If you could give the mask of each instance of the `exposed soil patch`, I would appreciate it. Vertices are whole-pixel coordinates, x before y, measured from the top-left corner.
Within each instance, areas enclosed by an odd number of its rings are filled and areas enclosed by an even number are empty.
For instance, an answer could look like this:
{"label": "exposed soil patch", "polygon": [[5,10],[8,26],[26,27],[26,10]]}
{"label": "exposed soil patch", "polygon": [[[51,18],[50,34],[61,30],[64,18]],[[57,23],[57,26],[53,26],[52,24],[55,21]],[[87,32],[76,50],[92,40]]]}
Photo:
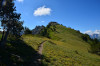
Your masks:
{"label": "exposed soil patch", "polygon": [[38,48],[38,51],[35,56],[37,57],[34,58],[34,62],[33,62],[32,66],[41,66],[41,60],[42,56],[43,44],[47,41],[43,41]]}

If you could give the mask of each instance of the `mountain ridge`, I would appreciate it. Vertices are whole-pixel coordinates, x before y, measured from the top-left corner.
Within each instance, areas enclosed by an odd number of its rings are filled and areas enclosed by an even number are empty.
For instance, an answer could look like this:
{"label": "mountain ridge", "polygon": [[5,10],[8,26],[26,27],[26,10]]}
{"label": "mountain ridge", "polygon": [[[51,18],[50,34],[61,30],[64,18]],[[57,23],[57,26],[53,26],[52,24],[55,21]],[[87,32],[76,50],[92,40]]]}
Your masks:
{"label": "mountain ridge", "polygon": [[88,34],[92,39],[96,39],[95,38],[99,40],[100,40],[100,30],[90,31],[91,30],[85,32],[85,34]]}
{"label": "mountain ridge", "polygon": [[[36,32],[36,34],[26,34],[22,35],[22,37],[18,40],[17,40],[13,37],[10,38],[9,36],[8,40],[9,40],[7,44],[6,50],[4,50],[0,48],[0,55],[2,58],[1,60],[0,58],[1,63],[6,65],[9,64],[13,64],[9,66],[11,66],[15,64],[17,65],[30,66],[34,65],[34,63],[37,64],[33,61],[36,61],[37,52],[39,51],[39,48],[42,42],[45,41],[46,41],[43,45],[42,55],[38,54],[40,55],[42,59],[41,60],[41,65],[44,66],[76,66],[94,66],[99,66],[100,64],[100,49],[100,45],[98,41],[98,40],[91,39],[88,34],[83,34],[79,31],[77,31],[73,29],[67,27],[57,23],[58,24],[51,22],[53,23],[50,23],[45,27],[41,30],[39,26],[39,31],[38,33],[37,30],[35,30]],[[9,61],[9,62],[7,61],[8,59]],[[37,29],[38,27],[36,28]]]}

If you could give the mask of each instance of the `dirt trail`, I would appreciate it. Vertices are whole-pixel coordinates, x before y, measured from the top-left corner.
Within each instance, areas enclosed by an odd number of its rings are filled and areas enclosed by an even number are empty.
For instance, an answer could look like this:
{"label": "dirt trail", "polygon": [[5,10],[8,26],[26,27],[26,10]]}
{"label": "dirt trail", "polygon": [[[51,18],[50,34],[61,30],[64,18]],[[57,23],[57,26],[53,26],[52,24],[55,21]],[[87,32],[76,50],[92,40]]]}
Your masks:
{"label": "dirt trail", "polygon": [[46,41],[43,41],[40,45],[38,51],[39,54],[42,55],[43,45]]}
{"label": "dirt trail", "polygon": [[35,56],[34,61],[31,65],[32,66],[41,66],[41,57],[42,59],[41,55],[42,56],[43,44],[47,41],[43,41],[38,48],[38,51]]}

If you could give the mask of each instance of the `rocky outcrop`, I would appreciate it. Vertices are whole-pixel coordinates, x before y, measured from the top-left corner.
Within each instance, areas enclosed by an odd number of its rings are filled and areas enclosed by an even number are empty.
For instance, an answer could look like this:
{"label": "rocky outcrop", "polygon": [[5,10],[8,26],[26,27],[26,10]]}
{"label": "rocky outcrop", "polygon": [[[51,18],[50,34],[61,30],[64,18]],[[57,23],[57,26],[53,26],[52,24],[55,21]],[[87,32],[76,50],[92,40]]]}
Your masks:
{"label": "rocky outcrop", "polygon": [[45,27],[43,26],[36,26],[35,29],[32,30],[32,34],[34,34],[35,35],[40,33]]}

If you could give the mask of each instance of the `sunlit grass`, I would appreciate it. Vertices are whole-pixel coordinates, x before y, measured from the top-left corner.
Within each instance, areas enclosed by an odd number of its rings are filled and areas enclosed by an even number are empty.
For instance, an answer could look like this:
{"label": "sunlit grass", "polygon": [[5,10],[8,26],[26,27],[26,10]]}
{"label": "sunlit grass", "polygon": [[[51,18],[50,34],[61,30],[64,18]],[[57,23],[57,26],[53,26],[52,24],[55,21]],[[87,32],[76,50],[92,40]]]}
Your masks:
{"label": "sunlit grass", "polygon": [[48,38],[34,36],[32,35],[24,35],[22,36],[24,41],[25,43],[26,41],[26,45],[27,44],[33,48],[37,51],[38,51],[38,47],[41,43],[42,42],[49,39],[46,39]]}
{"label": "sunlit grass", "polygon": [[[58,31],[51,34],[51,39],[49,39],[45,37],[30,35],[24,35],[23,34],[22,39],[28,46],[32,47],[35,51],[38,51],[38,48],[43,41],[47,40],[44,44],[43,49],[43,53],[42,64],[48,66],[99,66],[100,64],[100,56],[93,54],[89,52],[90,50],[90,45],[84,41],[80,38],[80,34],[69,28],[66,28],[61,26],[57,26],[57,27],[56,31]],[[25,53],[24,51],[23,53]]]}
{"label": "sunlit grass", "polygon": [[[68,65],[69,66],[74,66],[72,65],[77,66],[85,66],[83,65],[88,66],[92,66],[90,65],[94,66],[92,65],[99,66],[100,64],[100,57],[96,55],[94,55],[90,53],[86,52],[88,51],[82,51],[85,50],[84,48],[80,48],[80,49],[84,49],[82,50],[80,50],[73,46],[70,46],[70,45],[66,43],[67,44],[63,43],[60,44],[60,42],[56,43],[58,44],[53,44],[49,42],[46,42],[44,45],[43,55],[46,57],[44,57],[42,62],[48,65],[49,66],[53,66],[51,65],[56,66],[64,66]],[[84,45],[83,47],[85,47]]]}
{"label": "sunlit grass", "polygon": [[[80,35],[82,34],[80,33],[76,33],[78,32],[74,30],[69,28],[65,28],[64,26],[58,25],[56,27],[56,31],[58,32],[52,33],[51,39],[49,40],[44,45],[43,53],[44,57],[43,58],[42,63],[49,66],[99,66],[100,64],[100,56],[93,54],[89,52],[90,50],[90,45],[81,39]],[[61,39],[53,38],[56,37],[60,38]]]}
{"label": "sunlit grass", "polygon": [[[52,38],[50,39],[43,37],[36,36],[30,35],[23,35],[23,39],[25,43],[26,41],[26,44],[30,46],[36,50],[37,51],[38,51],[38,47],[40,44],[42,42],[46,40],[48,41],[44,44],[43,49],[43,56],[42,61],[43,65],[52,66],[99,66],[100,64],[100,56],[93,54],[89,52],[90,49],[90,45],[84,41],[80,38],[80,34],[69,28],[66,28],[61,26],[57,26],[57,27],[56,31],[59,33],[52,33]],[[55,37],[57,38],[54,38]],[[60,39],[57,39],[58,38]]]}

